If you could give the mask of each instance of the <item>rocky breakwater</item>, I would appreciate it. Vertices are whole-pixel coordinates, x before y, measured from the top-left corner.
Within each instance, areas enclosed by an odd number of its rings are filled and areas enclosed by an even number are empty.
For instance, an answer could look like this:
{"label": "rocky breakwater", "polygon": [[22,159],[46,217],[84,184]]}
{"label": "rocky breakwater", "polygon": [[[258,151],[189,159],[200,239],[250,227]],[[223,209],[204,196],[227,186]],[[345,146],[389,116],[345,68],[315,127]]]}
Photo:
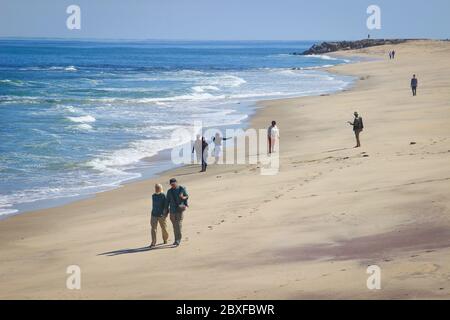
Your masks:
{"label": "rocky breakwater", "polygon": [[348,50],[361,49],[369,47],[385,45],[393,45],[403,43],[408,40],[402,39],[364,39],[366,40],[348,41],[322,42],[314,45],[309,49],[303,52],[295,52],[291,54],[298,55],[317,55],[344,50]]}

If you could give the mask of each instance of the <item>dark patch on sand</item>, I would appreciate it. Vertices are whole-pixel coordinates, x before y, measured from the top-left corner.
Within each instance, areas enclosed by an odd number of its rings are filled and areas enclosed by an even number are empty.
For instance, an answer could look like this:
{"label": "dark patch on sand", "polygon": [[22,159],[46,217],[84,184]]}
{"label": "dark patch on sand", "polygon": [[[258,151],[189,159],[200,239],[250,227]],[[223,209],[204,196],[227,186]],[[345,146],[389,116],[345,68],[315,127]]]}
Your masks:
{"label": "dark patch on sand", "polygon": [[450,247],[450,229],[443,227],[421,227],[421,228],[397,230],[379,234],[338,240],[333,243],[324,243],[312,244],[300,247],[279,250],[275,250],[270,253],[265,252],[265,258],[272,257],[279,262],[309,261],[312,260],[354,260],[382,258],[394,252],[444,248]]}

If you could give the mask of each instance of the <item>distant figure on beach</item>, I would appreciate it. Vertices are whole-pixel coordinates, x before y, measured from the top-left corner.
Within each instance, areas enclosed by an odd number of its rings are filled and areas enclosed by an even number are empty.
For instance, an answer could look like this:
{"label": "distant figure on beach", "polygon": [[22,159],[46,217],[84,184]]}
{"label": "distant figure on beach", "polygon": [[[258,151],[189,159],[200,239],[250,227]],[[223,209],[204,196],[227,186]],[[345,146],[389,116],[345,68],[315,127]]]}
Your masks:
{"label": "distant figure on beach", "polygon": [[268,129],[267,134],[268,132],[268,136],[269,154],[275,152],[275,148],[277,140],[279,140],[279,130],[276,124],[276,121],[272,121],[271,125]]}
{"label": "distant figure on beach", "polygon": [[167,192],[167,199],[168,207],[170,214],[170,219],[173,225],[175,240],[173,244],[175,246],[179,246],[181,242],[182,238],[182,224],[184,213],[188,206],[187,201],[189,197],[185,187],[179,186],[177,181],[175,178],[171,178],[169,182],[171,187]]}
{"label": "distant figure on beach", "polygon": [[394,49],[392,52],[392,59],[395,59],[395,55],[396,53]]}
{"label": "distant figure on beach", "polygon": [[411,87],[413,95],[414,96],[418,95],[417,94],[418,80],[419,79],[417,79],[415,74],[414,74],[412,79],[411,80]]}
{"label": "distant figure on beach", "polygon": [[168,204],[166,196],[163,192],[163,188],[161,184],[155,184],[155,192],[152,196],[152,202],[151,221],[150,220],[151,227],[151,243],[150,248],[155,247],[156,243],[157,229],[158,223],[160,226],[162,231],[162,235],[164,244],[167,244],[168,238],[169,236],[167,230],[167,226],[166,221],[168,213],[168,207],[167,209]]}
{"label": "distant figure on beach", "polygon": [[202,142],[201,135],[197,135],[196,138],[196,139],[193,144],[192,150],[192,154],[194,154],[195,152],[197,162],[195,163],[200,164],[202,160]]}
{"label": "distant figure on beach", "polygon": [[222,142],[227,140],[231,139],[231,137],[227,138],[222,137],[220,134],[221,133],[216,133],[212,140],[214,144],[214,150],[215,164],[217,164],[219,160],[222,155]]}
{"label": "distant figure on beach", "polygon": [[201,158],[202,163],[202,167],[201,172],[206,172],[207,166],[208,150],[209,146],[207,142],[206,141],[205,137],[202,137],[202,160]]}
{"label": "distant figure on beach", "polygon": [[392,51],[389,51],[389,59],[392,59]]}
{"label": "distant figure on beach", "polygon": [[349,124],[353,126],[353,130],[355,134],[356,142],[357,143],[355,147],[356,148],[357,148],[361,147],[360,138],[360,134],[363,130],[364,126],[363,123],[363,119],[359,116],[358,112],[354,112],[354,122],[348,121]]}

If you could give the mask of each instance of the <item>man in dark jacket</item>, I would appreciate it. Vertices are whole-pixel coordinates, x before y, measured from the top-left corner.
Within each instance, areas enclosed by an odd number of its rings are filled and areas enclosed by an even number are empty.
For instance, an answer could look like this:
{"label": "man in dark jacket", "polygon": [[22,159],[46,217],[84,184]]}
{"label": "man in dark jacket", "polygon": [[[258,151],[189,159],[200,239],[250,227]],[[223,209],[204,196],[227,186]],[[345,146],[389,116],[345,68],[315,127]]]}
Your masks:
{"label": "man in dark jacket", "polygon": [[418,78],[417,80],[416,75],[413,75],[413,78],[411,80],[411,87],[413,95],[414,96],[416,96],[418,84]]}
{"label": "man in dark jacket", "polygon": [[363,119],[359,116],[358,112],[354,112],[354,117],[355,117],[353,122],[349,121],[348,123],[353,126],[353,131],[354,131],[357,144],[355,147],[356,148],[357,148],[361,147],[360,138],[360,134],[363,130],[364,126],[363,123]]}
{"label": "man in dark jacket", "polygon": [[201,172],[206,172],[207,167],[207,163],[208,155],[209,146],[204,137],[202,137],[202,167]]}
{"label": "man in dark jacket", "polygon": [[170,215],[170,219],[173,225],[175,239],[174,246],[180,245],[182,237],[182,223],[184,212],[188,206],[187,201],[189,197],[187,191],[183,186],[179,186],[177,181],[174,177],[169,181],[171,188],[167,192],[167,197],[166,195]]}

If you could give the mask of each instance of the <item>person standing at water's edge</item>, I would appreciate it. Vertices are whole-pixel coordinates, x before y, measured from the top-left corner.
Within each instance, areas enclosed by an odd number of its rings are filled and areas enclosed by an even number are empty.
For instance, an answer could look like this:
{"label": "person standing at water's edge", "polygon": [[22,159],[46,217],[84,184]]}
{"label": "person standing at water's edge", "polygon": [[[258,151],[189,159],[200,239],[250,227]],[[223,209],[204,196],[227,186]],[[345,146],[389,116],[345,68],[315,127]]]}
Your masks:
{"label": "person standing at water's edge", "polygon": [[224,142],[227,140],[231,139],[231,137],[227,138],[221,136],[220,133],[216,133],[212,140],[214,144],[214,150],[215,164],[217,164],[218,163],[220,158],[222,155],[222,151],[223,147],[222,146],[222,142]]}
{"label": "person standing at water's edge", "polygon": [[277,140],[279,140],[279,130],[276,124],[276,121],[272,121],[271,126],[269,127],[267,132],[268,134],[269,154],[275,152],[275,148]]}
{"label": "person standing at water's edge", "polygon": [[356,148],[357,148],[361,147],[360,138],[360,134],[363,130],[364,126],[363,123],[363,119],[359,116],[358,112],[354,112],[354,117],[355,117],[353,122],[349,121],[348,123],[353,126],[353,130],[355,134],[356,142],[357,143],[355,147]]}
{"label": "person standing at water's edge", "polygon": [[166,221],[168,213],[167,202],[167,198],[163,192],[163,188],[161,184],[155,184],[155,192],[152,196],[152,201],[151,222],[150,220],[151,228],[151,239],[152,239],[151,243],[150,248],[154,247],[156,244],[157,228],[158,224],[161,226],[163,241],[166,245],[169,237],[167,230],[167,226]]}
{"label": "person standing at water's edge", "polygon": [[171,188],[167,192],[168,207],[170,214],[170,219],[173,225],[175,239],[174,246],[180,245],[182,238],[182,224],[184,213],[188,206],[187,201],[189,197],[187,191],[183,186],[179,186],[177,181],[174,177],[169,181]]}
{"label": "person standing at water's edge", "polygon": [[192,153],[195,153],[197,161],[196,163],[198,164],[201,163],[202,159],[202,142],[201,135],[197,135],[196,138],[197,139],[193,142]]}
{"label": "person standing at water's edge", "polygon": [[202,167],[201,172],[206,172],[207,166],[208,150],[209,146],[204,137],[202,137],[202,160],[201,158],[202,163]]}
{"label": "person standing at water's edge", "polygon": [[418,80],[419,79],[417,79],[415,74],[414,74],[412,79],[411,80],[411,87],[413,95],[414,96],[418,95],[417,94]]}

